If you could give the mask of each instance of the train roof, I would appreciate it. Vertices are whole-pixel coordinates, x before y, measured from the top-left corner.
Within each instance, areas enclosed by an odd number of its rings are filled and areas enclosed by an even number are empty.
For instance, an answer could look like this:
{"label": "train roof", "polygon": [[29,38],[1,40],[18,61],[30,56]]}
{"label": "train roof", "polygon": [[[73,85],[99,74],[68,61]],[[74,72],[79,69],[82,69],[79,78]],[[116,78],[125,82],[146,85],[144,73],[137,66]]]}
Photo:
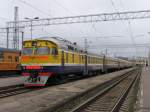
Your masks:
{"label": "train roof", "polygon": [[[51,41],[57,44],[59,48],[66,50],[75,50],[80,52],[85,53],[85,50],[81,47],[79,45],[78,46],[76,42],[72,43],[72,42],[67,40],[60,37],[41,37],[34,40],[46,40]],[[88,52],[88,55],[92,55],[92,54],[96,56],[101,56],[103,55],[99,55],[94,53]]]}
{"label": "train roof", "polygon": [[5,48],[0,47],[0,52],[20,52],[20,51],[15,49]]}
{"label": "train roof", "polygon": [[36,39],[37,40],[46,40],[51,41],[57,44],[59,48],[63,49],[68,50],[68,47],[73,48],[79,49],[80,50],[84,50],[75,43],[73,43],[67,40],[60,37],[41,37]]}

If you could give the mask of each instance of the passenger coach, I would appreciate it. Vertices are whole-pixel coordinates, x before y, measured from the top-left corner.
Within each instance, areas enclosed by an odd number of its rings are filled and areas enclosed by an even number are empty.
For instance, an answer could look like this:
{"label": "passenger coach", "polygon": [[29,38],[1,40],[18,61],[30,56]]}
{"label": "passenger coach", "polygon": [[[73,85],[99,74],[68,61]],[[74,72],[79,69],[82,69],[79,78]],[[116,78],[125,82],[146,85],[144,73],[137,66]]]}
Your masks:
{"label": "passenger coach", "polygon": [[0,48],[0,76],[4,76],[15,75],[17,74],[18,76],[20,72],[20,65],[19,61],[20,51],[12,49],[2,48]]}

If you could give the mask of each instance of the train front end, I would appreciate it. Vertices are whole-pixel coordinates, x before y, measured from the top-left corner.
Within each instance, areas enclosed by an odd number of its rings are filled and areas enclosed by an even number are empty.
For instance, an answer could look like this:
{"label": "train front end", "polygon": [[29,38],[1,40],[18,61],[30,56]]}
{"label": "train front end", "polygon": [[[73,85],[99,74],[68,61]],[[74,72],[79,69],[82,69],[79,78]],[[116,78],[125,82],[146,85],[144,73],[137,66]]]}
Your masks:
{"label": "train front end", "polygon": [[22,75],[24,78],[24,85],[27,86],[45,86],[47,83],[49,78],[52,77],[53,77],[54,73],[50,68],[55,64],[59,64],[60,63],[58,54],[58,50],[57,45],[53,42],[45,40],[30,40],[28,41],[24,41],[23,46],[23,48],[21,56],[22,74]]}

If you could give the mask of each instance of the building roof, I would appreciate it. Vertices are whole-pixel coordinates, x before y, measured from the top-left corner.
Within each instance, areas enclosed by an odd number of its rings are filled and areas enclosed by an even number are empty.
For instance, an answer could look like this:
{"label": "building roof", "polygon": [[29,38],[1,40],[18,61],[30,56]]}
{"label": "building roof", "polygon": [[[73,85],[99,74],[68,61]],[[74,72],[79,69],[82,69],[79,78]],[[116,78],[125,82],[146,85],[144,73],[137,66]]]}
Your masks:
{"label": "building roof", "polygon": [[19,52],[19,50],[7,48],[4,48],[0,47],[0,52]]}

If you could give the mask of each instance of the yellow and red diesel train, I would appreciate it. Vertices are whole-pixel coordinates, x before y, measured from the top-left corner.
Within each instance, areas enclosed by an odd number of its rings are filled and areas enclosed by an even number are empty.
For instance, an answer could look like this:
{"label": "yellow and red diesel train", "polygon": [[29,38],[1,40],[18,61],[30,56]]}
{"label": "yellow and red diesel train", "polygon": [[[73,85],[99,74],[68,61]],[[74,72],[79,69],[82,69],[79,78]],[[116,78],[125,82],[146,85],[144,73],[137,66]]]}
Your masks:
{"label": "yellow and red diesel train", "polygon": [[12,49],[2,48],[0,48],[0,76],[17,75],[16,74],[16,73],[19,74],[20,72],[20,63],[19,61],[20,51]]}
{"label": "yellow and red diesel train", "polygon": [[132,66],[132,63],[124,60],[111,58],[109,57],[99,55],[91,53],[87,53],[75,43],[71,43],[70,41],[57,37],[42,37],[44,38],[40,38],[32,40],[28,40],[24,41],[23,46],[23,48],[21,58],[22,74],[24,77],[25,82],[25,86],[44,86],[48,83],[54,79],[58,81],[64,80],[67,77],[71,74],[75,74],[76,76],[85,75],[92,73],[101,72],[114,69],[120,69],[130,67]]}

